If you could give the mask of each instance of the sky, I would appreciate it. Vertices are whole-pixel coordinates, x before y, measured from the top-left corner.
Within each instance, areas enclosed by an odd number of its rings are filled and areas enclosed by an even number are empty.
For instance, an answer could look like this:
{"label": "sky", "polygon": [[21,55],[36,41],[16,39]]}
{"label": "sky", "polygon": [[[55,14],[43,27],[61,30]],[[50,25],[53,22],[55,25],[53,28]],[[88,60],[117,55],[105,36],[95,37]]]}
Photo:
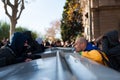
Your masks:
{"label": "sky", "polygon": [[[47,28],[51,27],[51,22],[58,20],[60,20],[62,18],[63,8],[65,4],[65,1],[67,0],[34,0],[33,2],[29,2],[29,3],[25,5],[25,8],[22,13],[19,20],[18,21],[17,26],[21,26],[33,31],[35,31],[39,34],[44,35]],[[0,21],[2,21],[10,23],[10,21],[8,17],[9,16],[5,16],[7,15],[5,14],[2,2],[0,0]]]}

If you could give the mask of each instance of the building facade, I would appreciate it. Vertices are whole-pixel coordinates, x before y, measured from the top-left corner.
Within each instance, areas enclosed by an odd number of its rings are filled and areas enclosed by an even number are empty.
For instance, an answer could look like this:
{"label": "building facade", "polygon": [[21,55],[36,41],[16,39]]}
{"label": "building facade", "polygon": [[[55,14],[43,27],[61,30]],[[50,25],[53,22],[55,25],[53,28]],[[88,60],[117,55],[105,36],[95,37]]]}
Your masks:
{"label": "building facade", "polygon": [[85,31],[84,35],[86,36],[86,38],[90,40],[90,41],[97,38],[107,32],[112,30],[116,30],[120,31],[120,0],[80,0],[82,10],[83,18],[84,33]]}

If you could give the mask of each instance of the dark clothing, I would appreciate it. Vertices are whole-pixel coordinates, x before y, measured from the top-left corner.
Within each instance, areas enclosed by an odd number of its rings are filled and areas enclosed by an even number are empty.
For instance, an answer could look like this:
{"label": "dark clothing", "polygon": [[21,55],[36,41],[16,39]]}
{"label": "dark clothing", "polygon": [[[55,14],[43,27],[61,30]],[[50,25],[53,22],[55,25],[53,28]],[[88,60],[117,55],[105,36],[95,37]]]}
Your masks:
{"label": "dark clothing", "polygon": [[106,54],[108,58],[110,63],[112,64],[109,66],[116,70],[119,71],[120,71],[120,44],[118,36],[118,32],[115,30],[113,31],[111,31],[105,34],[102,39],[102,49]]}
{"label": "dark clothing", "polygon": [[31,44],[29,49],[27,49],[26,53],[27,53],[31,52],[32,54],[39,53],[45,52],[44,51],[45,49],[43,45],[41,44],[39,44],[35,41],[33,41],[32,44]]}
{"label": "dark clothing", "polygon": [[1,67],[12,64],[19,62],[22,62],[18,59],[20,58],[23,58],[23,56],[22,56],[25,51],[24,46],[25,41],[27,41],[27,37],[23,35],[23,34],[19,32],[15,32],[12,37],[11,40],[10,44],[7,45],[0,49],[0,67]]}
{"label": "dark clothing", "polygon": [[[6,66],[12,64],[23,62],[28,58],[33,59],[37,59],[42,57],[40,56],[30,54],[32,55],[28,55],[27,52],[30,52],[28,51],[30,47],[27,45],[26,47],[25,44],[27,44],[27,40],[28,42],[30,38],[26,35],[24,35],[24,34],[19,32],[15,32],[12,37],[10,41],[10,44],[7,45],[0,49],[0,67]],[[36,44],[33,44],[34,47],[36,47]],[[33,47],[32,48],[33,50]]]}
{"label": "dark clothing", "polygon": [[120,44],[118,36],[118,32],[115,30],[113,31],[111,31],[105,34],[102,39],[102,49],[107,55],[109,52],[109,50],[113,48],[114,47],[115,47]]}
{"label": "dark clothing", "polygon": [[23,34],[19,32],[15,32],[12,37],[9,45],[10,47],[13,51],[17,57],[21,56],[22,54],[25,50],[24,49],[24,45],[25,43],[28,39],[28,37]]}
{"label": "dark clothing", "polygon": [[0,67],[1,67],[15,63],[14,60],[15,62],[16,56],[12,50],[8,47],[4,47],[0,49]]}
{"label": "dark clothing", "polygon": [[29,52],[33,53],[32,54],[44,52],[45,49],[43,45],[41,43],[41,45],[36,42],[32,37],[31,31],[26,31],[22,33],[28,37],[28,43],[30,46],[29,50],[27,51]]}

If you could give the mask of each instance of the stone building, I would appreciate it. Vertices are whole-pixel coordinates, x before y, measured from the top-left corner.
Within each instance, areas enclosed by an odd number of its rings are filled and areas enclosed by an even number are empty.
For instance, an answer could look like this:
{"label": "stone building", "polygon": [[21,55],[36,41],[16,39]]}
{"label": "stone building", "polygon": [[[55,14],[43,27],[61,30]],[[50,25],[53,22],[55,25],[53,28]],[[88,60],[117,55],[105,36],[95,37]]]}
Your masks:
{"label": "stone building", "polygon": [[92,40],[98,38],[98,37],[106,32],[116,29],[116,30],[120,31],[120,0],[80,0],[82,10],[83,18],[83,22],[84,30],[85,34],[84,35],[90,40]]}

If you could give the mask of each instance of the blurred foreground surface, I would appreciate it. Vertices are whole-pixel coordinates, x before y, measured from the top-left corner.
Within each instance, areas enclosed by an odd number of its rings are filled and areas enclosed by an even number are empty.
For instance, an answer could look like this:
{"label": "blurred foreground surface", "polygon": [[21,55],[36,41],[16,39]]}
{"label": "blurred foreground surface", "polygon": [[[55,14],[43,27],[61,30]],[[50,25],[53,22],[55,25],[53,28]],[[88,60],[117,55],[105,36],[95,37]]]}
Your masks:
{"label": "blurred foreground surface", "polygon": [[51,48],[47,49],[44,53],[39,53],[35,55],[41,55],[42,57],[42,58],[31,61],[8,66],[6,67],[0,68],[0,80],[120,80],[120,73],[116,71],[101,65],[97,63],[83,57],[82,57],[78,54],[73,52],[73,48],[63,48],[58,47],[54,48]]}

